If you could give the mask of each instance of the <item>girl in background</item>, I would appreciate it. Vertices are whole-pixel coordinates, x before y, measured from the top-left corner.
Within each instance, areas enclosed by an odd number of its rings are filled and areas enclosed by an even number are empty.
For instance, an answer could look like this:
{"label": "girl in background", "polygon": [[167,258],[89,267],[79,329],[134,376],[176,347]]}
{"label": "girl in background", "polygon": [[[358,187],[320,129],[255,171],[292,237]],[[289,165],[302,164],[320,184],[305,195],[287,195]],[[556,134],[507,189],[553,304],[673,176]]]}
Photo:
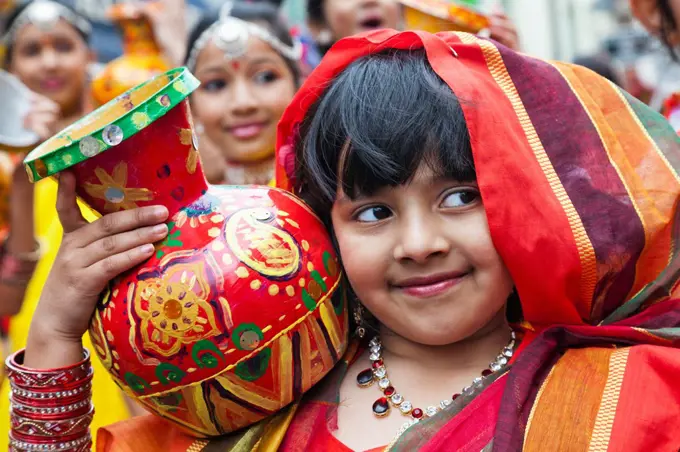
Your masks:
{"label": "girl in background", "polygon": [[[204,18],[191,33],[187,48],[186,65],[201,82],[201,86],[191,97],[191,107],[200,143],[200,150],[207,176],[210,182],[239,185],[250,184],[268,185],[273,179],[276,126],[299,86],[302,50],[298,41],[292,38],[276,7],[265,2],[249,4],[238,2],[222,10],[219,17]],[[222,33],[230,28],[242,28],[249,36],[247,46],[233,54],[225,53],[219,46]]]}
{"label": "girl in background", "polygon": [[[396,29],[403,29],[401,6],[397,0],[307,0],[307,8],[308,24],[310,29],[316,37],[319,48],[324,54],[337,40],[368,31],[385,28]],[[519,50],[519,37],[514,23],[501,11],[495,11],[491,16],[490,37],[496,40],[502,44],[515,50]]]}
{"label": "girl in background", "polygon": [[[33,108],[26,120],[26,126],[34,130],[42,139],[46,139],[84,115],[88,107],[88,66],[95,56],[88,46],[90,27],[87,21],[65,5],[49,0],[37,0],[20,5],[8,19],[4,40],[7,47],[3,67],[16,76],[37,95]],[[49,179],[34,186],[29,183],[22,165],[18,165],[13,182],[13,198],[9,204],[13,214],[21,222],[19,228],[12,225],[7,245],[10,253],[14,242],[19,239],[25,242],[23,251],[14,251],[24,253],[34,260],[38,258],[33,231],[41,246],[41,256],[32,279],[24,277],[25,298],[15,298],[10,307],[9,298],[2,295],[4,314],[18,314],[12,318],[9,339],[11,348],[15,350],[25,346],[29,327],[42,289],[59,247],[62,230],[55,211],[56,184]],[[94,422],[101,426],[129,417],[129,411],[122,393],[110,379],[96,377],[94,383],[94,396],[103,408],[96,414]],[[0,401],[0,413],[9,413],[7,389],[5,384]],[[8,423],[6,416],[0,424],[5,432],[0,431],[0,448],[6,447]],[[15,285],[13,289],[17,295],[23,289]],[[5,290],[0,280],[0,291]]]}

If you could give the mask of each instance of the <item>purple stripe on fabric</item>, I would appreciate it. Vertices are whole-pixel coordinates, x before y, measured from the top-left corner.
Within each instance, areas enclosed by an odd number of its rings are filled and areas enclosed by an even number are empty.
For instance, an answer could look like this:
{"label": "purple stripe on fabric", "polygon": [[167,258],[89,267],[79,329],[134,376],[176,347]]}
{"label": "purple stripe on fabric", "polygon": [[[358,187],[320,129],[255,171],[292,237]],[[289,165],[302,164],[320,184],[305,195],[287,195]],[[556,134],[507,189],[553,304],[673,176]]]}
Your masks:
{"label": "purple stripe on fabric", "polygon": [[611,163],[597,131],[579,100],[557,69],[545,62],[517,55],[499,45],[502,57],[546,152],[558,176],[581,220],[593,246],[597,260],[598,281],[592,301],[591,322],[597,322],[613,311],[624,302],[634,283],[637,261],[645,245],[644,229],[625,187]]}

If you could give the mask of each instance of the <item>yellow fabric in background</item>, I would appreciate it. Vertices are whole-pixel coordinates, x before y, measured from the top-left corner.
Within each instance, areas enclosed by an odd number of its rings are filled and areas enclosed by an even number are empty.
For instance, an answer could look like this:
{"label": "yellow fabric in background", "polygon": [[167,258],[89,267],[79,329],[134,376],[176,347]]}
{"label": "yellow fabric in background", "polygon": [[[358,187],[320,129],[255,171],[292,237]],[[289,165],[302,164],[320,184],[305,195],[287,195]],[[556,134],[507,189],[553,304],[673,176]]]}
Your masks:
{"label": "yellow fabric in background", "polygon": [[[35,203],[35,223],[36,235],[41,241],[44,247],[44,254],[28,287],[21,313],[10,321],[10,339],[12,350],[15,351],[25,346],[31,320],[39,299],[40,294],[59,247],[62,231],[55,208],[56,202],[56,184],[52,179],[40,181],[36,186]],[[129,412],[123,394],[110,377],[97,357],[93,354],[92,363],[94,368],[93,389],[93,399],[95,407],[95,415],[91,428],[94,435],[98,428],[129,418]],[[0,391],[0,450],[8,450],[9,418],[9,384],[5,381]],[[89,350],[93,349],[87,334],[83,342]],[[89,211],[85,216],[91,221],[96,217]],[[77,303],[78,299],[71,302]]]}

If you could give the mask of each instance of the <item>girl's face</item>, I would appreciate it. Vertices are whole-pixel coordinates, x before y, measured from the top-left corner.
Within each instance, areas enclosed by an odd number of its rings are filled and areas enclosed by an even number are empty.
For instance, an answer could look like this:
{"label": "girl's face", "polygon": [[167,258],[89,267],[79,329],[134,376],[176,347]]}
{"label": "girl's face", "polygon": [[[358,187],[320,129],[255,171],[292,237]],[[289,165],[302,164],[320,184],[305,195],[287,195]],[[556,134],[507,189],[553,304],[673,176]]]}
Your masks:
{"label": "girl's face", "polygon": [[272,157],[275,146],[277,124],[285,109],[292,99],[296,90],[294,77],[282,56],[260,39],[251,38],[246,54],[240,58],[232,60],[225,60],[223,51],[211,42],[200,53],[197,59],[195,73],[202,85],[192,96],[192,111],[197,122],[203,125],[206,134],[210,141],[220,149],[225,159],[234,162],[247,163]]}
{"label": "girl's face", "polygon": [[379,28],[389,28],[398,29],[401,17],[401,9],[396,0],[324,0],[324,16],[335,40],[341,39],[349,36]]}
{"label": "girl's face", "polygon": [[331,212],[332,221],[344,267],[355,293],[368,310],[389,330],[414,342],[433,346],[450,344],[468,338],[498,318],[514,285],[509,273],[493,245],[479,192],[475,183],[462,183],[449,179],[436,178],[427,165],[421,165],[412,181],[398,187],[385,187],[372,196],[350,199],[340,190]]}
{"label": "girl's face", "polygon": [[676,46],[680,46],[680,33],[678,29],[680,26],[680,0],[663,0],[670,11],[670,16],[664,20],[663,16],[669,14],[660,4],[660,0],[630,0],[630,5],[634,16],[644,25],[647,30],[656,35],[660,34],[663,28],[662,24],[672,19],[676,25],[676,30],[667,30],[667,34],[666,38],[669,44]]}
{"label": "girl's face", "polygon": [[18,30],[12,48],[10,71],[21,79],[28,88],[52,100],[60,106],[64,115],[76,113],[83,107],[83,98],[87,82],[87,68],[93,57],[81,35],[70,24],[60,19],[50,31],[43,31],[31,23]]}

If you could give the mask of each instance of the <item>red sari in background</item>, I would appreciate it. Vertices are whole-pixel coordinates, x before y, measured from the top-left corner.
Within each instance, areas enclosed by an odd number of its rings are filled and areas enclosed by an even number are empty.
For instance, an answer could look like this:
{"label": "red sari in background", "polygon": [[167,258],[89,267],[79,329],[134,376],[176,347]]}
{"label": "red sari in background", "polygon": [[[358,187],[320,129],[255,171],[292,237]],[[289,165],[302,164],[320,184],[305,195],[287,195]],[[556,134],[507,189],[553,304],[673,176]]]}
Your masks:
{"label": "red sari in background", "polygon": [[[676,245],[680,236],[680,139],[664,118],[601,77],[584,68],[532,58],[468,34],[380,31],[339,41],[303,85],[279,125],[276,185],[295,192],[302,186],[295,169],[297,130],[311,107],[336,75],[357,59],[385,50],[425,48],[430,65],[461,100],[472,144],[478,181],[494,243],[511,273],[524,310],[523,342],[508,371],[492,382],[473,400],[458,400],[445,411],[409,429],[389,450],[401,451],[676,451],[680,449],[680,350],[680,302],[678,291],[680,256]],[[105,451],[251,451],[348,450],[328,434],[334,428],[339,382],[346,368],[346,361],[302,402],[243,432],[210,441],[193,439],[174,433],[159,420],[134,420],[99,433]],[[121,447],[125,437],[149,438],[148,442],[135,441],[136,448]],[[356,354],[351,349],[345,359],[350,361]]]}

